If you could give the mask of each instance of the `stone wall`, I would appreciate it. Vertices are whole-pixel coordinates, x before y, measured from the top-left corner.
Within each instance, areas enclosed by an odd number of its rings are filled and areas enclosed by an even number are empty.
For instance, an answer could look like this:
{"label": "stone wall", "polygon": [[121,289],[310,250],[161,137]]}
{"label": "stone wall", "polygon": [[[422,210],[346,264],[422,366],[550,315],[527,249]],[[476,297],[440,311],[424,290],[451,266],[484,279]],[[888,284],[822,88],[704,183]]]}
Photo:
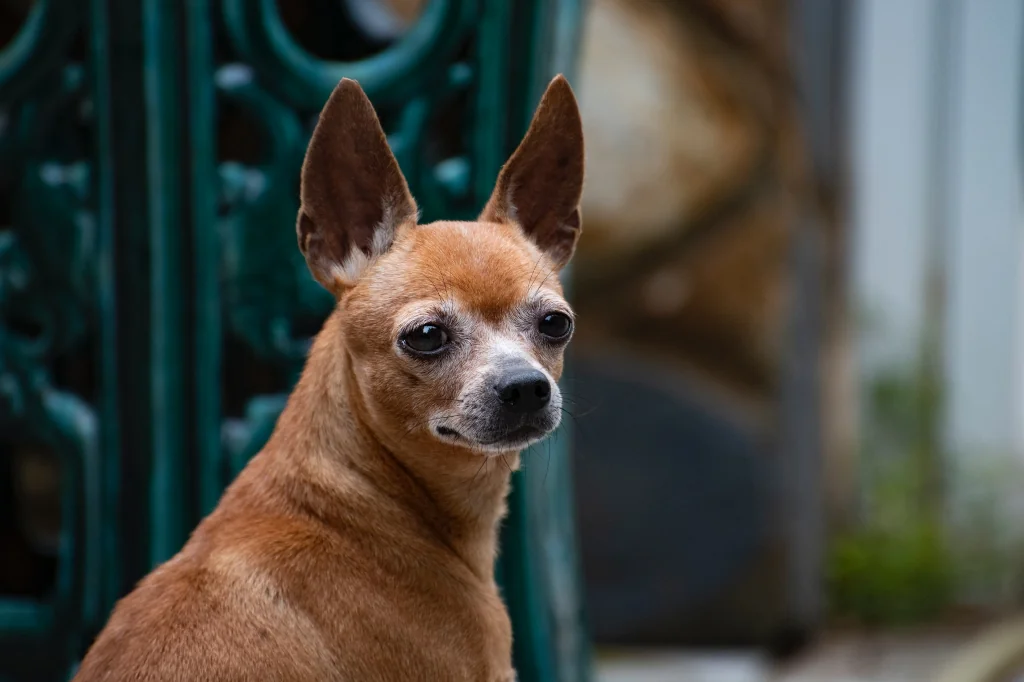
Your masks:
{"label": "stone wall", "polygon": [[[793,568],[811,555],[797,551],[783,489],[796,478],[780,429],[786,351],[798,298],[794,276],[794,229],[809,218],[820,251],[824,307],[820,337],[803,361],[823,370],[825,441],[813,444],[820,456],[847,408],[834,367],[845,357],[836,323],[843,318],[836,186],[817,176],[799,105],[792,4],[781,0],[590,0],[576,85],[583,113],[588,153],[583,212],[584,232],[574,270],[574,303],[579,313],[574,385],[581,413],[576,438],[577,493],[590,610],[599,642],[694,642],[779,641],[812,624],[794,602],[792,576],[818,568]],[[817,438],[820,425],[812,411],[807,413],[807,438]],[[852,482],[845,474],[836,489]]]}

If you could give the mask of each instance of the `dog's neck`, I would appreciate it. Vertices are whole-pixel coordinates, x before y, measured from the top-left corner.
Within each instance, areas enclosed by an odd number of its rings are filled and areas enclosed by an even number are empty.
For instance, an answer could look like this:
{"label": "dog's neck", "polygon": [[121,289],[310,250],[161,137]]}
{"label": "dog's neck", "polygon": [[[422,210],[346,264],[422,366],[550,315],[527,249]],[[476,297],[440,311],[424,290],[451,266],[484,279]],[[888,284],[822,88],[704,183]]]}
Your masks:
{"label": "dog's neck", "polygon": [[327,509],[384,503],[417,520],[439,542],[455,553],[478,575],[489,579],[493,572],[499,522],[504,515],[511,473],[519,464],[519,453],[490,457],[440,443],[403,444],[378,432],[371,423],[343,339],[338,315],[332,315],[314,342],[307,364],[267,448],[290,466],[322,481],[333,480],[342,485],[318,485],[316,505]]}

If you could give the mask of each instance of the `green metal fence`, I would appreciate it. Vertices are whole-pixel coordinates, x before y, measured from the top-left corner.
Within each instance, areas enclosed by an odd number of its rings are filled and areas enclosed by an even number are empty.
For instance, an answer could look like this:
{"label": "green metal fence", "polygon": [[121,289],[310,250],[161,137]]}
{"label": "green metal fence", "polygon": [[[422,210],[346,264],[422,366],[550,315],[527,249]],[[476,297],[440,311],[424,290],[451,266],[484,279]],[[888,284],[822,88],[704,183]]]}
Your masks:
{"label": "green metal fence", "polygon": [[[582,0],[432,0],[401,39],[375,43],[341,20],[337,0],[10,0],[1,4],[0,97],[0,680],[66,680],[118,596],[179,548],[198,519],[214,506],[223,487],[266,439],[331,299],[310,278],[293,239],[299,165],[317,111],[341,75],[357,78],[377,107],[425,219],[472,217],[486,199],[499,167],[523,134],[538,97],[553,72],[571,70]],[[531,457],[515,480],[498,573],[514,622],[516,664],[521,680],[586,680],[588,655],[583,633],[572,520],[566,432]]]}

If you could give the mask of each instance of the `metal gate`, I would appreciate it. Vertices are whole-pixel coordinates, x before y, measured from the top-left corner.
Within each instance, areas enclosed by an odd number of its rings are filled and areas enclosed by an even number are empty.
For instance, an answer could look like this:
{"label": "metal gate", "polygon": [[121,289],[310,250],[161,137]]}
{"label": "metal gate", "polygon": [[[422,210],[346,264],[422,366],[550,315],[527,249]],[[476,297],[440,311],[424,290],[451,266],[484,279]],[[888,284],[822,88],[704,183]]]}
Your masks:
{"label": "metal gate", "polygon": [[[224,486],[265,441],[332,299],[309,278],[293,238],[299,166],[316,113],[341,75],[357,78],[375,104],[425,219],[472,217],[487,198],[500,165],[524,132],[534,105],[551,75],[571,68],[582,0],[430,0],[400,37],[380,37],[360,28],[355,0],[3,0],[0,4],[0,680],[66,680],[119,595],[179,548],[198,519],[212,508]],[[528,455],[514,485],[498,573],[514,624],[516,665],[522,680],[586,679],[588,654],[582,632],[565,431],[551,449],[549,465]]]}

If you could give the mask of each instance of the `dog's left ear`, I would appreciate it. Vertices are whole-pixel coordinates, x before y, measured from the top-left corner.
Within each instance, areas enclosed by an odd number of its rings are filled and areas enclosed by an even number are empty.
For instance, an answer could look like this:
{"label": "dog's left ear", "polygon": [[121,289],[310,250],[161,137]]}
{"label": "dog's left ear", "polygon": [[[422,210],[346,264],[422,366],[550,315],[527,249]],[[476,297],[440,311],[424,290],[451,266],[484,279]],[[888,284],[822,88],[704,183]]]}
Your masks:
{"label": "dog's left ear", "polygon": [[296,229],[300,248],[314,277],[336,296],[356,282],[369,265],[391,247],[399,227],[417,222],[417,208],[371,103],[359,85],[354,80],[342,79],[323,108],[309,144],[301,172],[300,205]]}
{"label": "dog's left ear", "polygon": [[583,186],[584,166],[584,148],[582,124],[576,99],[566,79],[560,74],[548,85],[524,139],[500,172],[495,189],[480,217],[481,222],[516,222],[542,251],[546,253],[556,267],[562,269],[570,260],[581,232],[580,201]]}

